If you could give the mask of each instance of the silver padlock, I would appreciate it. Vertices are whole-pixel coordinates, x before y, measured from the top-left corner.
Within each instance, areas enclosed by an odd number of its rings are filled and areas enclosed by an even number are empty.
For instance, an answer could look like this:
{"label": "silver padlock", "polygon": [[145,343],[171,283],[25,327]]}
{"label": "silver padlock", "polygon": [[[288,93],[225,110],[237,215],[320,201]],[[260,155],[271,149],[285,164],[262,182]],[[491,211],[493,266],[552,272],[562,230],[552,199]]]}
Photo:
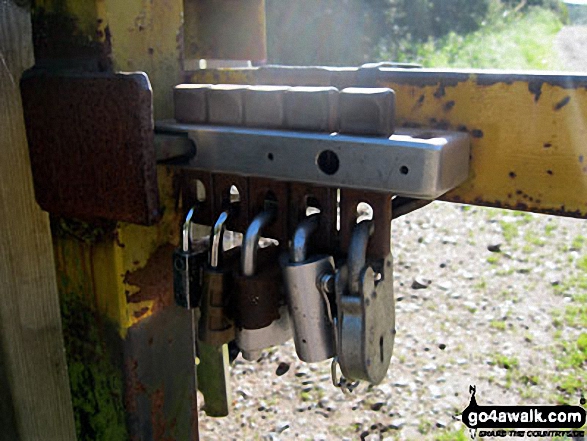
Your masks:
{"label": "silver padlock", "polygon": [[277,258],[272,257],[259,263],[259,241],[263,229],[273,221],[275,213],[270,210],[262,212],[256,216],[248,228],[243,239],[241,251],[241,275],[236,278],[237,329],[236,342],[242,353],[244,359],[251,361],[258,360],[264,349],[284,343],[291,338],[290,320],[282,291],[281,275]]}
{"label": "silver padlock", "polygon": [[333,357],[336,352],[334,326],[328,294],[328,281],[333,279],[334,271],[334,261],[332,257],[327,255],[319,255],[308,257],[308,245],[319,224],[319,215],[311,215],[301,222],[294,233],[290,256],[285,256],[282,263],[288,308],[292,322],[294,340],[297,356],[303,361],[310,363],[323,361]]}
{"label": "silver padlock", "polygon": [[372,384],[379,384],[385,377],[392,355],[395,336],[395,313],[393,293],[393,267],[391,253],[383,259],[376,261],[367,261],[366,254],[369,238],[374,228],[372,220],[364,220],[355,226],[350,243],[347,262],[336,274],[335,285],[337,304],[338,361],[343,375],[349,380],[365,380]]}

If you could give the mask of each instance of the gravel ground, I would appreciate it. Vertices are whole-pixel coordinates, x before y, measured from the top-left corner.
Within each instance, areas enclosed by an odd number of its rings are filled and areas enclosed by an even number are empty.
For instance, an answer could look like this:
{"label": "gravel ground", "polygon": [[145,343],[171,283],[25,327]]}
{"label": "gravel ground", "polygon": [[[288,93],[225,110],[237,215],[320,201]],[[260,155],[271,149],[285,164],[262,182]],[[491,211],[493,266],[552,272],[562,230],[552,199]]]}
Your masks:
{"label": "gravel ground", "polygon": [[[576,348],[582,327],[577,314],[587,315],[587,241],[587,223],[580,220],[436,202],[418,211],[394,221],[393,242],[397,334],[393,358],[386,380],[377,387],[362,386],[348,397],[330,384],[330,363],[304,364],[296,358],[292,342],[266,352],[259,363],[249,363],[238,357],[231,371],[234,411],[228,418],[213,419],[200,412],[201,439],[321,440],[354,439],[380,440],[470,439],[462,424],[452,416],[468,407],[470,385],[476,385],[478,404],[555,404],[560,401],[578,405],[580,387],[587,382],[584,357],[575,368],[564,362]],[[288,368],[282,376],[275,374]]]}
{"label": "gravel ground", "polygon": [[587,59],[586,55],[587,49],[587,26],[566,26],[559,33],[556,38],[555,45],[558,51],[563,65],[559,68],[574,71],[584,72],[587,71]]}

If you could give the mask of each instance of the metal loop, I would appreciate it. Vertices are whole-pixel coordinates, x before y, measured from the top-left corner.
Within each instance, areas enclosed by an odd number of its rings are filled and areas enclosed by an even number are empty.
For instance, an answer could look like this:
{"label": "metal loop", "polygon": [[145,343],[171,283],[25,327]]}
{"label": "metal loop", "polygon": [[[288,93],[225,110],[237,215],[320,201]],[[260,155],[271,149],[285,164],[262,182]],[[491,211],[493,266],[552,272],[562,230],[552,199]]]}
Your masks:
{"label": "metal loop", "polygon": [[195,207],[192,207],[186,216],[185,220],[183,224],[182,233],[182,250],[186,252],[190,250],[191,246],[190,237],[190,233],[193,215],[194,215]]}
{"label": "metal loop", "polygon": [[223,241],[224,233],[229,214],[228,215],[228,211],[223,211],[217,220],[212,230],[211,244],[210,259],[210,266],[217,269],[221,262],[220,261],[223,249]]}
{"label": "metal loop", "polygon": [[361,274],[366,265],[366,255],[369,239],[374,230],[374,223],[370,220],[364,220],[355,226],[349,246],[348,258],[349,276],[349,289],[351,295],[357,295],[360,289],[360,284]]}
{"label": "metal loop", "polygon": [[293,237],[290,257],[292,262],[297,263],[304,262],[307,258],[309,240],[312,234],[318,229],[320,218],[318,213],[306,217],[297,227]]}
{"label": "metal loop", "polygon": [[276,214],[274,210],[265,210],[255,217],[247,229],[242,243],[241,262],[242,272],[244,276],[252,276],[256,274],[257,260],[257,253],[262,230],[274,221]]}

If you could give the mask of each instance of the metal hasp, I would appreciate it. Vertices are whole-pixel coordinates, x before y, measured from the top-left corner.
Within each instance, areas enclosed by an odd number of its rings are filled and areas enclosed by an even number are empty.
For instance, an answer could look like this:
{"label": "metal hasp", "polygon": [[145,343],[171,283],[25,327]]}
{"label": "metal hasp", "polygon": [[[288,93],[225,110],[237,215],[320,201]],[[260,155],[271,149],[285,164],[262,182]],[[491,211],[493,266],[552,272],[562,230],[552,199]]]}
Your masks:
{"label": "metal hasp", "polygon": [[294,340],[297,355],[302,361],[310,363],[323,361],[334,356],[336,351],[334,335],[334,325],[331,314],[330,301],[328,294],[321,289],[322,281],[326,275],[334,275],[334,261],[332,256],[322,255],[308,256],[308,246],[318,227],[320,214],[310,216],[302,221],[295,231],[292,242],[291,256],[282,263],[287,302],[292,321]]}
{"label": "metal hasp", "polygon": [[[274,210],[265,210],[255,217],[246,231],[243,241],[241,253],[241,275],[238,279],[237,298],[237,308],[239,312],[238,328],[236,335],[236,343],[242,352],[243,358],[249,361],[254,361],[259,358],[263,349],[283,343],[291,338],[291,331],[288,311],[286,306],[281,304],[281,280],[278,266],[276,267],[269,262],[258,262],[260,252],[259,247],[259,241],[262,232],[276,217]],[[258,268],[262,269],[258,275]],[[276,275],[273,270],[277,271]]]}
{"label": "metal hasp", "polygon": [[395,336],[395,311],[393,293],[393,269],[391,253],[380,261],[368,261],[366,257],[367,248],[374,226],[372,221],[365,220],[355,226],[350,244],[347,263],[336,274],[335,285],[337,304],[338,359],[343,375],[351,380],[365,380],[372,384],[379,384],[385,377],[392,355]]}
{"label": "metal hasp", "polygon": [[158,122],[156,128],[170,132],[187,132],[197,147],[197,152],[186,167],[199,170],[268,178],[282,181],[310,183],[316,185],[386,192],[402,196],[424,199],[435,199],[465,181],[469,174],[469,161],[470,139],[466,133],[435,130],[401,129],[389,138],[363,137],[337,134],[285,131],[229,127],[179,124],[172,122]]}

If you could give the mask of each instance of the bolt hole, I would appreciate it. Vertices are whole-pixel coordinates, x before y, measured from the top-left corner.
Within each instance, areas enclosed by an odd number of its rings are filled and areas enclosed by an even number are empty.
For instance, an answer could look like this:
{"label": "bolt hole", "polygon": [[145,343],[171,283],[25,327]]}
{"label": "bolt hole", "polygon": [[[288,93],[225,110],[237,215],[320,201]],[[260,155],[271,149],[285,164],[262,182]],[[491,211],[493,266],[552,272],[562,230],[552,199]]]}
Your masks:
{"label": "bolt hole", "polygon": [[305,345],[307,343],[306,339],[302,339],[302,341]]}
{"label": "bolt hole", "polygon": [[314,196],[310,195],[305,197],[305,204],[306,208],[305,215],[308,216],[315,214],[317,214],[321,212],[320,204],[318,200]]}
{"label": "bolt hole", "polygon": [[330,150],[323,150],[319,155],[317,159],[317,164],[320,170],[324,173],[328,175],[334,175],[338,171],[340,166],[340,162],[338,157],[336,153]]}
{"label": "bolt hole", "polygon": [[273,153],[268,153],[267,158],[271,161],[275,160],[274,159],[274,157]]}
{"label": "bolt hole", "polygon": [[268,191],[265,196],[263,203],[264,210],[278,210],[278,201],[276,196],[274,192],[272,191]]}
{"label": "bolt hole", "polygon": [[364,220],[372,220],[373,218],[373,209],[370,204],[369,204],[365,202],[360,202],[357,206],[356,218],[356,222],[359,223]]}
{"label": "bolt hole", "polygon": [[206,189],[204,183],[200,180],[196,180],[196,197],[197,201],[201,203],[205,201],[206,199]]}
{"label": "bolt hole", "polygon": [[409,168],[405,165],[400,168],[400,173],[404,175],[407,175],[409,172]]}
{"label": "bolt hole", "polygon": [[229,197],[230,203],[239,203],[240,201],[240,192],[237,187],[236,185],[232,185],[229,190]]}

